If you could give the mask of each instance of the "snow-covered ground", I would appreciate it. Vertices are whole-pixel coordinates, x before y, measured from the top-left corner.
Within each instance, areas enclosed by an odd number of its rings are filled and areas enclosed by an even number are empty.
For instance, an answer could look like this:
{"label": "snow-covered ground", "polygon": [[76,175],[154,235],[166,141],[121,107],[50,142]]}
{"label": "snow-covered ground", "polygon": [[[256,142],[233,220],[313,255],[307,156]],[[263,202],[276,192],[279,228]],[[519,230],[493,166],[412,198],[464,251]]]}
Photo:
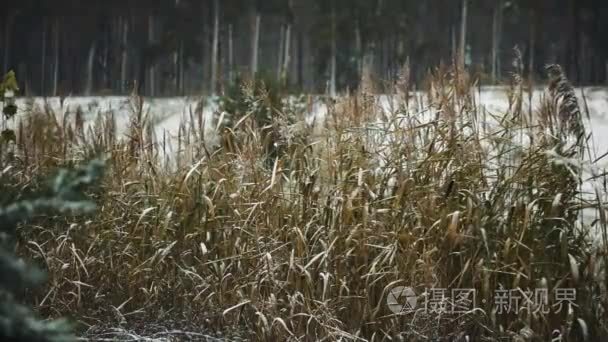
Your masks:
{"label": "snow-covered ground", "polygon": [[[17,99],[18,117],[22,117],[34,106],[41,109],[48,108],[60,116],[67,115],[73,118],[77,110],[80,110],[85,121],[91,122],[99,114],[113,112],[117,125],[117,134],[121,135],[127,130],[129,116],[138,109],[129,97],[115,96],[105,97],[69,97],[61,99],[56,97],[43,98],[39,97]],[[181,122],[195,112],[200,100],[195,98],[177,97],[167,98],[144,98],[143,113],[149,113],[149,117],[155,122],[155,131],[159,137],[165,132],[169,134],[176,135]],[[608,138],[603,134],[608,126],[608,88],[593,87],[576,89],[581,107],[584,112],[588,109],[598,149],[603,151],[608,150]],[[509,104],[505,87],[483,87],[479,90],[472,90],[477,104],[489,112],[497,114],[507,111]],[[207,130],[213,131],[214,114],[217,110],[217,105],[213,98],[206,98],[203,114]],[[327,112],[325,104],[321,101],[314,101],[308,114],[310,122],[315,117],[317,123],[322,122]],[[387,112],[391,111],[392,96],[378,95],[377,102],[380,107]],[[544,93],[541,88],[532,92],[532,109],[537,107]],[[419,107],[421,102],[425,102],[423,93],[415,93],[412,106]],[[527,99],[522,107],[526,112],[530,106]],[[412,108],[417,111],[423,108]]]}
{"label": "snow-covered ground", "polygon": [[[129,97],[110,96],[102,97],[35,98],[17,98],[18,113],[17,118],[23,118],[34,106],[43,109],[48,108],[58,116],[73,120],[79,110],[86,124],[92,124],[97,116],[112,113],[116,121],[117,136],[124,136],[129,126],[129,118],[138,111],[137,104]],[[155,135],[159,141],[164,138],[169,142],[168,146],[174,145],[181,123],[197,117],[196,111],[200,104],[200,99],[180,97],[170,98],[144,98],[142,110],[153,123]],[[592,146],[595,154],[599,156],[608,151],[608,101],[608,88],[595,88],[576,89],[582,111],[589,114],[590,120],[586,120],[586,124],[593,133]],[[505,87],[484,87],[471,91],[479,108],[488,113],[497,114],[505,113],[510,107]],[[207,98],[203,107],[203,115],[206,138],[211,145],[216,140],[215,129],[217,114],[217,101]],[[323,101],[317,100],[310,105],[307,122],[319,124],[323,122],[327,113],[327,108]],[[415,93],[411,102],[412,112],[419,113],[419,119],[423,121],[434,116],[431,112],[425,110],[426,101],[423,93]],[[390,114],[395,107],[392,96],[380,95],[376,99],[377,107]],[[544,94],[542,88],[533,92],[530,103],[527,99],[523,105],[524,112],[537,108]]]}
{"label": "snow-covered ground", "polygon": [[[61,99],[57,97],[40,98],[17,98],[18,116],[22,116],[34,106],[42,109],[47,107],[57,114],[74,116],[77,110],[81,110],[85,121],[94,119],[98,114],[113,112],[117,122],[118,135],[126,131],[129,116],[136,110],[132,101],[129,97],[119,96],[108,96],[106,97],[69,97]],[[201,100],[195,98],[177,97],[167,98],[144,98],[143,113],[149,113],[150,117],[156,122],[155,128],[158,133],[164,132],[175,133],[182,119],[187,118],[194,112]],[[608,88],[598,87],[576,89],[583,112],[588,109],[596,134],[596,138],[601,139],[604,134],[600,134],[608,122]],[[505,87],[484,87],[472,90],[476,103],[488,111],[494,113],[503,113],[508,109],[509,105]],[[204,109],[204,120],[209,123],[208,129],[212,130],[213,115],[217,110],[217,105],[213,98],[206,98]],[[318,122],[322,121],[328,110],[321,100],[312,103],[309,119],[316,118]],[[381,108],[388,112],[392,109],[390,96],[379,95],[377,101]],[[544,89],[536,89],[531,96],[532,109],[536,108],[544,93]],[[417,102],[424,102],[422,93],[417,93],[413,95],[415,107]],[[601,146],[608,147],[608,140],[597,141]],[[527,99],[523,105],[524,111],[530,107]]]}
{"label": "snow-covered ground", "polygon": [[[17,98],[18,118],[22,118],[34,105],[41,109],[48,108],[57,115],[73,119],[79,109],[85,122],[91,124],[99,114],[113,113],[116,123],[117,135],[124,135],[129,125],[129,117],[139,109],[130,97],[109,96],[107,97],[70,97],[62,99],[56,98]],[[175,143],[181,122],[186,122],[192,117],[198,117],[195,113],[201,100],[193,98],[173,97],[171,98],[145,98],[142,112],[148,116],[154,124],[154,131],[158,139],[168,139],[170,152],[175,150]],[[577,88],[576,91],[582,112],[589,114],[589,120],[585,119],[588,130],[593,132],[592,143],[592,155],[590,161],[608,152],[608,87]],[[501,114],[510,109],[506,87],[483,87],[470,90],[481,113]],[[203,116],[205,124],[205,136],[209,143],[213,144],[217,138],[215,132],[215,115],[219,115],[216,100],[207,98],[203,107]],[[309,108],[307,122],[319,124],[324,120],[328,110],[323,101],[315,100]],[[526,92],[523,106],[524,112],[538,107],[545,93],[543,89],[538,89],[533,92],[531,97]],[[412,99],[412,112],[418,112],[422,116],[432,117],[432,113],[425,111],[424,106],[426,102],[424,93],[415,93]],[[394,108],[393,96],[379,95],[375,100],[379,108],[390,114]],[[599,161],[595,166],[595,172],[600,173],[608,167],[608,158]],[[595,186],[592,182],[586,182],[583,187],[584,191],[592,194]],[[592,219],[598,214],[588,210],[584,217]],[[590,170],[587,175],[592,175]]]}

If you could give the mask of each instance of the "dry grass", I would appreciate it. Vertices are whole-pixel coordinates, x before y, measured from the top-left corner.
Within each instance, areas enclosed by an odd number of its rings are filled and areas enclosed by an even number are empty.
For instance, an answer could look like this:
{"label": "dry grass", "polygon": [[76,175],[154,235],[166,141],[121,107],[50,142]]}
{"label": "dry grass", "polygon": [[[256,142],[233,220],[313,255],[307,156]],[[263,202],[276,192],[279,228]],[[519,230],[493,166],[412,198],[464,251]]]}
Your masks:
{"label": "dry grass", "polygon": [[[34,297],[41,312],[51,316],[69,314],[86,325],[107,324],[127,326],[140,322],[159,322],[168,318],[188,320],[209,331],[228,331],[237,327],[249,332],[249,339],[264,341],[295,340],[457,340],[492,341],[505,336],[517,341],[542,340],[561,335],[564,341],[607,339],[606,250],[588,242],[577,218],[582,206],[601,208],[599,222],[606,240],[606,220],[602,202],[583,203],[579,191],[581,170],[567,161],[581,157],[579,148],[585,144],[563,145],[570,131],[548,134],[565,116],[563,102],[549,101],[560,94],[552,93],[534,121],[522,113],[520,84],[516,82],[510,98],[514,104],[508,113],[498,113],[495,127],[487,128],[482,121],[491,116],[478,110],[469,91],[473,85],[465,74],[440,67],[429,82],[430,99],[422,106],[433,115],[410,112],[401,93],[394,114],[382,116],[371,96],[363,94],[337,100],[321,128],[287,124],[280,107],[271,125],[260,128],[250,114],[229,129],[220,125],[221,149],[205,147],[203,123],[195,116],[180,129],[177,169],[163,167],[163,140],[154,140],[139,98],[135,97],[130,136],[125,142],[112,134],[113,117],[101,117],[89,132],[74,117],[56,121],[54,113],[31,113],[19,129],[13,157],[3,159],[2,185],[10,198],[37,184],[34,176],[60,165],[75,163],[103,152],[109,161],[98,213],[88,219],[44,217],[25,231],[19,248],[48,268],[50,281],[46,291]],[[475,288],[478,308],[460,314],[427,312],[420,304],[416,313],[393,314],[385,303],[389,291],[397,285],[411,286],[420,296],[427,288]],[[552,295],[557,288],[576,288],[576,306],[546,313],[525,309],[515,313],[498,313],[494,301],[496,289],[548,289],[550,305],[556,304]],[[270,151],[268,141],[278,141],[281,149]]]}

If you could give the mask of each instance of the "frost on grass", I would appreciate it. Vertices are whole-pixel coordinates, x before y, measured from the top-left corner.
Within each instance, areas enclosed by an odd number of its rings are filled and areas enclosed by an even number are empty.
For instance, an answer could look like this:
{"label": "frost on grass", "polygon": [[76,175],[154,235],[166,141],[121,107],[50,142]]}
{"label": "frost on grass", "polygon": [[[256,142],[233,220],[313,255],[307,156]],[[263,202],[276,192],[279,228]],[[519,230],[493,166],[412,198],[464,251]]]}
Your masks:
{"label": "frost on grass", "polygon": [[[185,111],[181,105],[168,116],[158,115],[140,99],[129,99],[133,111],[113,113],[115,123],[97,119],[88,131],[66,119],[55,122],[38,112],[38,121],[22,121],[30,134],[17,136],[26,171],[96,151],[107,151],[111,165],[97,219],[86,222],[88,237],[74,229],[56,239],[53,220],[32,232],[31,238],[52,252],[46,260],[57,285],[42,307],[47,310],[65,308],[97,322],[117,322],[125,336],[135,335],[137,322],[157,322],[170,315],[187,319],[215,332],[243,328],[256,340],[349,339],[424,339],[471,336],[471,340],[533,335],[543,341],[555,330],[577,336],[583,324],[592,336],[607,336],[599,318],[606,317],[600,297],[605,293],[603,246],[592,240],[590,224],[578,218],[586,208],[600,215],[597,234],[606,237],[606,221],[600,210],[606,190],[596,186],[596,197],[584,197],[585,172],[594,172],[596,184],[602,179],[601,164],[590,158],[595,147],[560,133],[562,96],[546,88],[533,99],[530,107],[519,83],[498,93],[496,88],[478,89],[454,72],[434,73],[431,86],[421,93],[376,95],[369,92],[329,99],[319,97],[290,103],[265,102],[263,94],[244,101],[241,112],[229,113],[199,105]],[[394,316],[385,304],[387,292],[396,285],[411,286],[418,293],[429,287],[474,287],[486,303],[458,317],[417,312],[414,316]],[[565,285],[576,288],[580,301],[567,312],[538,317],[522,311],[503,318],[492,313],[493,290],[518,286],[552,288]],[[109,131],[123,115],[124,135]],[[594,94],[577,102],[581,108],[592,107]],[[589,110],[593,127],[603,119]],[[137,335],[164,337],[142,329]],[[171,135],[158,135],[163,125]],[[73,262],[75,254],[82,262]]]}

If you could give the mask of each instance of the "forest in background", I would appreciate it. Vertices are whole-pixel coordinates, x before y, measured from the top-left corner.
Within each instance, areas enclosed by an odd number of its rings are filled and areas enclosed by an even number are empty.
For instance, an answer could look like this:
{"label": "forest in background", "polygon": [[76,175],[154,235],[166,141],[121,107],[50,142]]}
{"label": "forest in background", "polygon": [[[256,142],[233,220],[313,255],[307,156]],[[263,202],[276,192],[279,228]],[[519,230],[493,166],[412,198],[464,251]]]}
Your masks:
{"label": "forest in background", "polygon": [[128,94],[136,88],[141,95],[156,96],[217,94],[238,77],[259,74],[276,80],[293,90],[315,93],[326,92],[333,93],[356,89],[364,70],[369,70],[376,80],[392,80],[404,64],[411,65],[410,81],[418,83],[424,80],[430,68],[440,64],[456,62],[466,66],[485,84],[497,83],[509,76],[514,46],[522,52],[525,75],[531,80],[541,77],[545,63],[560,63],[574,83],[580,85],[604,84],[608,79],[608,46],[605,42],[608,32],[608,3],[598,0],[295,0],[109,0],[102,1],[56,0],[22,0],[3,3],[0,7],[0,66],[3,72],[14,70],[23,85],[22,95],[61,95]]}

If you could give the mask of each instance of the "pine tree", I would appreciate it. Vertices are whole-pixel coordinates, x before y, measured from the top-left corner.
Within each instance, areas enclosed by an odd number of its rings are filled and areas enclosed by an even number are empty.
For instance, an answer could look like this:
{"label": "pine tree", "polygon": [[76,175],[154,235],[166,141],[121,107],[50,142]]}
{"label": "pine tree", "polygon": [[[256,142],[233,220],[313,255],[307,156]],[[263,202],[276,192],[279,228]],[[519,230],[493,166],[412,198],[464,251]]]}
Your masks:
{"label": "pine tree", "polygon": [[[85,195],[85,190],[98,182],[103,172],[103,163],[97,159],[85,166],[72,170],[61,169],[50,183],[48,194],[31,199],[10,204],[4,207],[0,207],[0,341],[56,342],[65,341],[74,341],[68,322],[64,319],[49,321],[44,321],[36,317],[30,308],[20,303],[17,299],[24,288],[31,288],[40,284],[44,279],[44,273],[40,270],[27,264],[14,254],[17,230],[17,226],[41,214],[56,213],[69,213],[74,214],[91,213],[95,208],[95,204]],[[0,90],[14,90],[18,89],[14,74],[9,73],[0,86]],[[0,192],[6,192],[7,184],[0,183]],[[1,139],[0,145],[8,144],[7,140]]]}

